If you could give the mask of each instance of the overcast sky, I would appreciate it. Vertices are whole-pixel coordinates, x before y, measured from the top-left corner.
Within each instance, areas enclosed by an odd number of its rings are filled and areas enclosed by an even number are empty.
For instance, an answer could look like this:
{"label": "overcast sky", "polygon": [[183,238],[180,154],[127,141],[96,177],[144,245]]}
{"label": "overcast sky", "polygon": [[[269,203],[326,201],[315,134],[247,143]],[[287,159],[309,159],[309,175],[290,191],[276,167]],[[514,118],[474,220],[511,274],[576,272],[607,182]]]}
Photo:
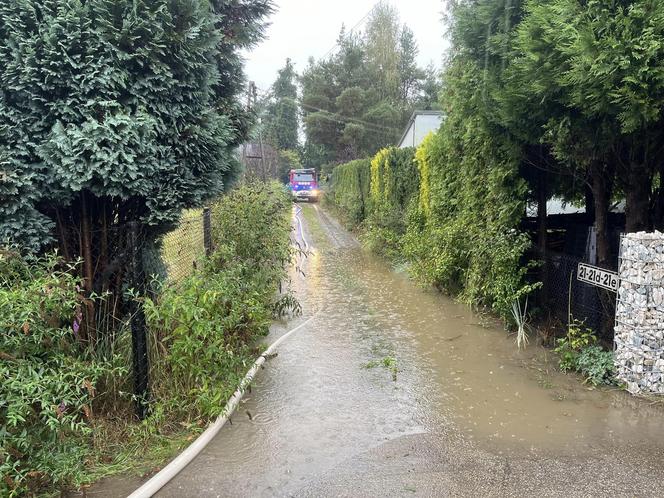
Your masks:
{"label": "overcast sky", "polygon": [[[271,16],[266,39],[252,51],[245,55],[247,61],[246,72],[249,79],[255,81],[259,89],[264,90],[268,89],[276,78],[277,72],[285,63],[286,58],[291,57],[299,73],[306,67],[309,57],[322,58],[334,45],[343,23],[348,31],[368,13],[375,4],[377,0],[275,0],[278,11]],[[430,61],[440,67],[443,55],[448,45],[444,38],[444,28],[442,20],[444,0],[393,0],[389,2],[399,10],[402,23],[406,23],[415,33],[420,51],[419,58],[420,65],[425,67]]]}

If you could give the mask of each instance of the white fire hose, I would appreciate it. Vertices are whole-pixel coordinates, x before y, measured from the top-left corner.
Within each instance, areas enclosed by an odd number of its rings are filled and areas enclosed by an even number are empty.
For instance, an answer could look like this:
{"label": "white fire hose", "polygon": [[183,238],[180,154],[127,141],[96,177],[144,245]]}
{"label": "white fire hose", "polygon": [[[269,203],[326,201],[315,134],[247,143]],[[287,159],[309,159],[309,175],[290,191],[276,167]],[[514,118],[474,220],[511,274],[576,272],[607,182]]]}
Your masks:
{"label": "white fire hose", "polygon": [[170,481],[194,459],[210,442],[219,432],[236,409],[247,388],[251,383],[255,375],[265,362],[273,353],[277,347],[291,335],[307,325],[314,319],[314,315],[279,338],[258,358],[246,375],[233,395],[227,403],[221,415],[190,445],[164,468],[129,496],[129,498],[147,498],[151,497]]}

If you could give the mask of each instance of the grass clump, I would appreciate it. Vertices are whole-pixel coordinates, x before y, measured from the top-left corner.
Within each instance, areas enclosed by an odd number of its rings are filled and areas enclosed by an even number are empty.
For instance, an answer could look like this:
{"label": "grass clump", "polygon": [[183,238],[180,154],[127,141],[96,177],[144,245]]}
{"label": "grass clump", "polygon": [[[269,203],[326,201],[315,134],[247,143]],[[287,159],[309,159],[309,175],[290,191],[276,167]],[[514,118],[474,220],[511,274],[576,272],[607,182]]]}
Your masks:
{"label": "grass clump", "polygon": [[581,322],[575,320],[569,325],[567,335],[557,340],[555,351],[560,357],[559,367],[563,372],[576,371],[582,374],[585,380],[594,386],[603,385],[615,385],[613,352],[604,350],[597,343],[597,336]]}
{"label": "grass clump", "polygon": [[380,366],[386,369],[391,373],[392,378],[396,383],[398,371],[396,358],[391,356],[387,356],[379,360],[374,360],[370,361],[363,366],[366,369],[372,369]]}

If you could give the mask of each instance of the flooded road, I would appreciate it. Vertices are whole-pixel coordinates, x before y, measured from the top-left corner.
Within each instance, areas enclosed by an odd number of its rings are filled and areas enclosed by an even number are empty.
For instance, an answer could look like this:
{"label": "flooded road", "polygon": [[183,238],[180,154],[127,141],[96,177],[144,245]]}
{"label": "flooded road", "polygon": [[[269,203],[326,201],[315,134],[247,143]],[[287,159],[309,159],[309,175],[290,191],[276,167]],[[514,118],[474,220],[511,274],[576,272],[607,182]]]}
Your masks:
{"label": "flooded road", "polygon": [[[501,326],[438,294],[417,288],[408,278],[362,250],[356,240],[317,205],[303,205],[296,235],[311,252],[292,276],[292,285],[304,309],[304,316],[274,327],[269,342],[312,315],[316,318],[280,347],[278,356],[270,360],[232,420],[198,458],[160,492],[159,496],[428,496],[527,495],[550,496],[653,496],[664,495],[664,411],[657,405],[634,399],[621,391],[591,390],[573,376],[557,374],[552,354],[533,345],[521,353]],[[139,484],[124,482],[122,486],[109,480],[94,496],[123,496]]]}

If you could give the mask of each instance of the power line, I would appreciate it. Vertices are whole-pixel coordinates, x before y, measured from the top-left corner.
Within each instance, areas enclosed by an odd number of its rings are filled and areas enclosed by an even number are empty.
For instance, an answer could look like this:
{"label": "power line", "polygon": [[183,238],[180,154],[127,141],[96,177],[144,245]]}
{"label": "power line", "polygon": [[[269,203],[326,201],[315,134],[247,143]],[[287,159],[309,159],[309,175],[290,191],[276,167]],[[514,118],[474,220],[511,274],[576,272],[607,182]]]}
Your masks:
{"label": "power line", "polygon": [[[356,124],[360,124],[368,128],[375,132],[401,132],[400,128],[386,126],[376,123],[369,122],[358,118],[336,114],[328,110],[317,107],[312,105],[306,104],[299,99],[294,99],[290,97],[282,97],[283,99],[288,100],[303,108],[307,108],[314,111],[320,112],[325,114],[327,119],[343,124],[353,123]],[[269,91],[258,89],[263,95],[269,95]]]}
{"label": "power line", "polygon": [[399,128],[386,126],[376,123],[371,123],[360,119],[333,113],[330,111],[299,102],[299,106],[307,108],[326,114],[328,119],[344,123],[360,124],[373,129],[373,131],[388,132],[402,131]]}

